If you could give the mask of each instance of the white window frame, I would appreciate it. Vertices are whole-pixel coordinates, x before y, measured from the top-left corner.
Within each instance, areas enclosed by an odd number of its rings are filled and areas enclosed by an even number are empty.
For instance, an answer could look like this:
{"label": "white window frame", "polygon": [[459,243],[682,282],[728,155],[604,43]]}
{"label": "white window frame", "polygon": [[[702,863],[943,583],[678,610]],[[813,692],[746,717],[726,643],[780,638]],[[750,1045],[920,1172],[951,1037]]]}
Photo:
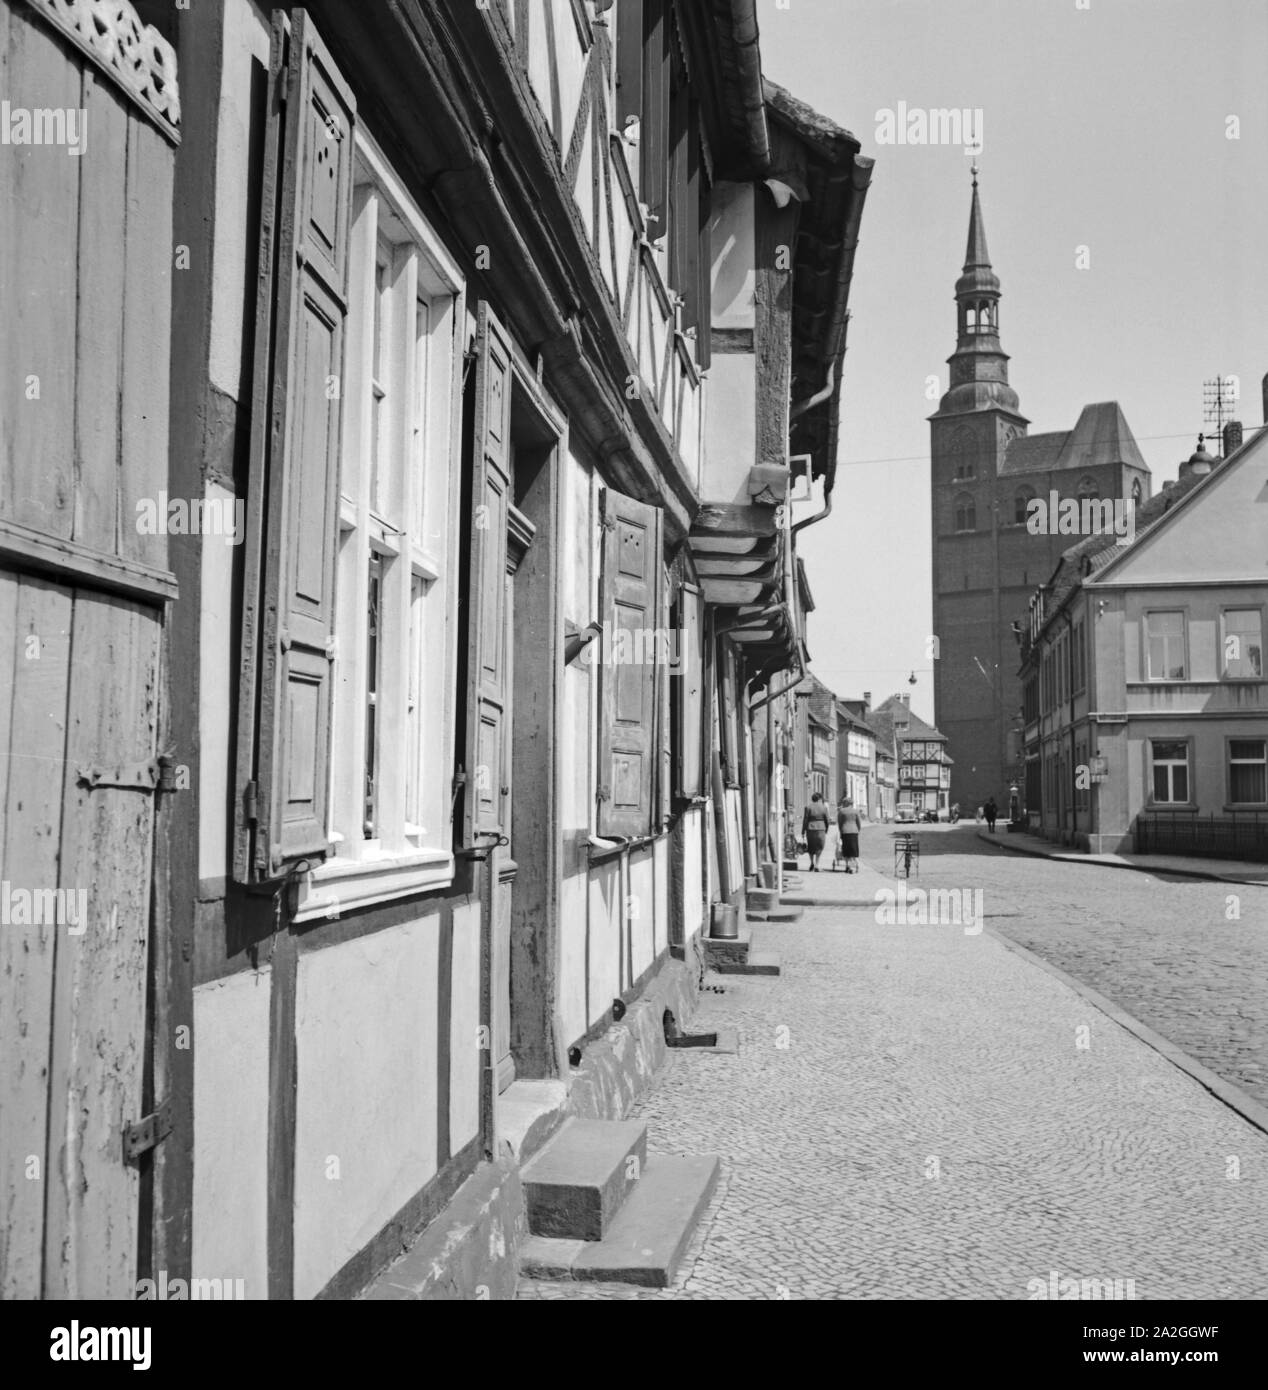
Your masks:
{"label": "white window frame", "polygon": [[[294,920],[315,919],[451,885],[455,871],[451,818],[451,790],[456,716],[458,531],[461,466],[461,337],[466,315],[464,278],[369,134],[357,131],[344,395],[329,834],[332,855],[299,881]],[[376,782],[377,836],[364,835],[369,557],[372,551],[384,558],[380,630],[380,687],[376,701],[379,761]],[[374,375],[375,267],[385,246],[391,263],[387,355]],[[380,508],[370,494],[373,421],[369,393],[382,390],[389,405],[378,459],[389,475]]]}
{"label": "white window frame", "polygon": [[[1144,615],[1143,630],[1144,641],[1143,646],[1145,676],[1148,681],[1161,682],[1188,681],[1190,666],[1187,645],[1188,632],[1187,615],[1183,609],[1148,610]],[[1169,664],[1166,658],[1170,649],[1170,643],[1176,639],[1176,634],[1158,634],[1163,644],[1163,674],[1153,674],[1152,645],[1154,636],[1149,625],[1155,617],[1179,616],[1180,622],[1179,640],[1183,665],[1183,675],[1175,676],[1166,673]]]}
{"label": "white window frame", "polygon": [[[1264,670],[1264,632],[1263,613],[1261,609],[1252,605],[1242,607],[1234,605],[1220,610],[1220,651],[1219,655],[1221,679],[1229,681],[1260,681],[1265,679]],[[1227,654],[1227,643],[1230,635],[1245,636],[1245,634],[1230,634],[1228,627],[1228,618],[1232,613],[1247,613],[1254,614],[1259,623],[1257,637],[1260,669],[1259,673],[1242,674],[1230,672]],[[1246,653],[1236,660],[1243,662],[1250,660]]]}
{"label": "white window frame", "polygon": [[[1159,806],[1193,806],[1193,768],[1192,747],[1189,740],[1182,738],[1150,738],[1148,763],[1149,783],[1148,804]],[[1161,767],[1171,769],[1184,766],[1186,777],[1186,798],[1175,798],[1174,773],[1168,772],[1168,790],[1173,794],[1163,800],[1156,796],[1155,770]],[[1158,759],[1155,754],[1155,744],[1168,743],[1183,744],[1186,754],[1183,760],[1171,758]]]}

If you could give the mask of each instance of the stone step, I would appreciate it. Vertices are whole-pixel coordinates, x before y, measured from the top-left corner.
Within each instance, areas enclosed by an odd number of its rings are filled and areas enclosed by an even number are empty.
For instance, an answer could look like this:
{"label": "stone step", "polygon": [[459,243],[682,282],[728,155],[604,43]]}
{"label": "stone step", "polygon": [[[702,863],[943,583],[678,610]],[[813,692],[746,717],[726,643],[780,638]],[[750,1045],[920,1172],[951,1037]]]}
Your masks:
{"label": "stone step", "polygon": [[780,958],[776,952],[759,950],[750,952],[745,962],[715,962],[712,967],[717,974],[775,976],[781,973]]}
{"label": "stone step", "polygon": [[773,888],[754,888],[748,888],[745,899],[745,908],[746,914],[778,906],[780,899],[778,891]]}
{"label": "stone step", "polygon": [[763,922],[781,922],[786,923],[795,922],[801,919],[803,912],[801,908],[784,904],[780,904],[772,908],[761,910],[748,910],[746,916],[749,920]]}
{"label": "stone step", "polygon": [[618,1282],[652,1287],[667,1287],[672,1281],[688,1243],[715,1188],[721,1163],[716,1155],[684,1156],[653,1155],[643,1167],[642,1176],[601,1241],[587,1241],[528,1236],[521,1247],[520,1272],[524,1277]]}
{"label": "stone step", "polygon": [[752,941],[752,932],[745,928],[739,931],[736,937],[731,939],[708,937],[704,938],[704,956],[706,965],[716,967],[719,962],[735,962],[742,963],[748,959]]}
{"label": "stone step", "polygon": [[555,1136],[521,1168],[531,1234],[537,1236],[593,1242],[603,1238],[646,1164],[646,1125],[641,1122],[568,1118]]}

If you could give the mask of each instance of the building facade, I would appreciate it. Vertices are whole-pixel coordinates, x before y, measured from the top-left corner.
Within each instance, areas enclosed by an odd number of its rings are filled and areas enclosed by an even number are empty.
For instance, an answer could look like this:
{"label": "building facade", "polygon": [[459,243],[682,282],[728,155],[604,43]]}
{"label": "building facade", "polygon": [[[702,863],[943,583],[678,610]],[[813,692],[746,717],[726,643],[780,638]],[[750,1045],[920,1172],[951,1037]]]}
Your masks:
{"label": "building facade", "polygon": [[[931,420],[931,461],[935,717],[957,762],[962,799],[976,805],[992,795],[1004,806],[1009,785],[1021,776],[1021,689],[1017,679],[1013,623],[1024,624],[1031,594],[1071,544],[1070,531],[1059,531],[1059,503],[1125,499],[1139,505],[1150,496],[1150,472],[1115,401],[1085,406],[1071,431],[1032,435],[1008,376],[1008,355],[1002,351],[999,320],[1000,280],[991,266],[975,173],[964,268],[956,284],[957,346],[949,360],[950,384]],[[1044,530],[1036,532],[1035,502],[1042,502]]]}
{"label": "building facade", "polygon": [[[853,138],[761,78],[752,5],[694,6],[659,0],[268,6],[242,0],[116,6],[106,37],[82,4],[3,0],[8,66],[33,106],[86,92],[98,147],[90,165],[6,147],[2,196],[36,288],[76,267],[77,296],[5,286],[5,307],[30,345],[6,373],[5,451],[32,471],[0,506],[3,592],[21,670],[5,746],[37,746],[58,768],[34,814],[4,830],[5,878],[26,893],[84,888],[90,931],[7,933],[1,1016],[16,1018],[17,1097],[0,1144],[11,1223],[0,1274],[5,1296],[134,1297],[140,1279],[235,1272],[250,1298],[508,1296],[526,1220],[517,1167],[564,1114],[619,1118],[652,1068],[663,1010],[690,1011],[711,906],[742,901],[767,853],[775,775],[755,760],[753,732],[805,672],[805,583],[787,499],[794,456],[826,508],[833,483],[848,295],[870,164]],[[33,805],[26,764],[7,758],[5,804]],[[432,1252],[409,1287],[384,1273],[405,1248]],[[33,1153],[53,1181],[21,1181]],[[49,1114],[83,1117],[63,1139]]]}
{"label": "building facade", "polygon": [[910,710],[910,695],[893,695],[871,714],[869,721],[882,741],[893,740],[896,759],[896,804],[911,803],[919,813],[931,812],[940,820],[947,820],[951,803],[951,772],[953,764],[946,736],[938,729],[928,724]]}
{"label": "building facade", "polygon": [[1068,551],[1050,582],[1035,594],[1022,668],[1027,708],[1027,804],[1044,835],[1095,852],[1175,852],[1262,860],[1268,858],[1268,743],[1268,679],[1263,666],[1268,594],[1262,566],[1268,551],[1268,515],[1264,502],[1268,470],[1268,433],[1262,430],[1225,460],[1214,460],[1201,449],[1181,468],[1181,478],[1141,509],[1136,539],[1127,545],[1092,537]]}

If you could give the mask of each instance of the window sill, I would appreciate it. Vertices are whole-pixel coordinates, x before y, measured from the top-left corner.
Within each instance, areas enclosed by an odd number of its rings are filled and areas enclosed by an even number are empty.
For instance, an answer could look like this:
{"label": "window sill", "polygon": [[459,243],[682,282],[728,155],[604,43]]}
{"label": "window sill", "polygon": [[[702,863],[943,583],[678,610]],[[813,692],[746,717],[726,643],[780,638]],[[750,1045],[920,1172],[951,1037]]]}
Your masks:
{"label": "window sill", "polygon": [[365,860],[332,860],[309,872],[297,885],[292,920],[297,923],[336,917],[343,913],[398,898],[449,886],[454,880],[454,855],[438,850],[417,850]]}

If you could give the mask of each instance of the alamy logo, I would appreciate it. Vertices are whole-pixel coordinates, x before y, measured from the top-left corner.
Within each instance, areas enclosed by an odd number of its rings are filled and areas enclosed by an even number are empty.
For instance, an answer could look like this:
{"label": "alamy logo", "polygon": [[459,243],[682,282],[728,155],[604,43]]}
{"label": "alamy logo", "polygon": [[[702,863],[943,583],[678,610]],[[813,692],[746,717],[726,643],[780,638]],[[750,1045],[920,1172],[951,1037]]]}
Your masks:
{"label": "alamy logo", "polygon": [[598,636],[581,649],[580,662],[587,666],[613,666],[628,665],[643,666],[666,665],[671,675],[685,675],[688,667],[688,648],[682,639],[682,634],[678,629],[616,627],[605,621]]}
{"label": "alamy logo", "polygon": [[7,99],[0,102],[0,144],[19,146],[53,145],[65,147],[71,156],[80,156],[85,152],[87,137],[87,110],[83,108],[28,108],[15,106]]}
{"label": "alamy logo", "polygon": [[135,503],[137,534],[188,535],[217,536],[234,545],[241,543],[245,535],[245,504],[243,500],[228,497],[203,499],[170,498],[165,491],[160,491],[155,498],[142,498]]}
{"label": "alamy logo", "polygon": [[983,149],[983,108],[910,108],[901,100],[896,109],[881,108],[876,111],[876,143],[880,145],[962,145],[965,155],[979,155]]}
{"label": "alamy logo", "polygon": [[983,889],[948,889],[936,890],[879,888],[873,897],[878,904],[875,915],[877,925],[962,925],[966,937],[980,934],[984,920]]}
{"label": "alamy logo", "polygon": [[13,888],[7,879],[0,883],[0,925],[43,925],[66,926],[70,936],[81,936],[86,928],[88,909],[88,893],[86,889],[35,889]]}
{"label": "alamy logo", "polygon": [[151,1363],[151,1329],[147,1327],[103,1327],[81,1326],[77,1319],[67,1326],[54,1327],[51,1333],[50,1359],[54,1361],[131,1361],[135,1370],[149,1370]]}
{"label": "alamy logo", "polygon": [[244,1278],[169,1278],[166,1269],[159,1271],[157,1279],[140,1279],[136,1286],[137,1301],[242,1301],[246,1299]]}
{"label": "alamy logo", "polygon": [[1054,1269],[1046,1280],[1039,1276],[1027,1281],[1028,1300],[1134,1300],[1136,1296],[1134,1279],[1081,1279],[1061,1276]]}
{"label": "alamy logo", "polygon": [[1075,535],[1084,536],[1113,534],[1130,542],[1135,539],[1135,503],[1130,499],[1106,499],[1087,497],[1061,499],[1056,491],[1051,490],[1048,499],[1032,498],[1027,504],[1026,530],[1033,535]]}

